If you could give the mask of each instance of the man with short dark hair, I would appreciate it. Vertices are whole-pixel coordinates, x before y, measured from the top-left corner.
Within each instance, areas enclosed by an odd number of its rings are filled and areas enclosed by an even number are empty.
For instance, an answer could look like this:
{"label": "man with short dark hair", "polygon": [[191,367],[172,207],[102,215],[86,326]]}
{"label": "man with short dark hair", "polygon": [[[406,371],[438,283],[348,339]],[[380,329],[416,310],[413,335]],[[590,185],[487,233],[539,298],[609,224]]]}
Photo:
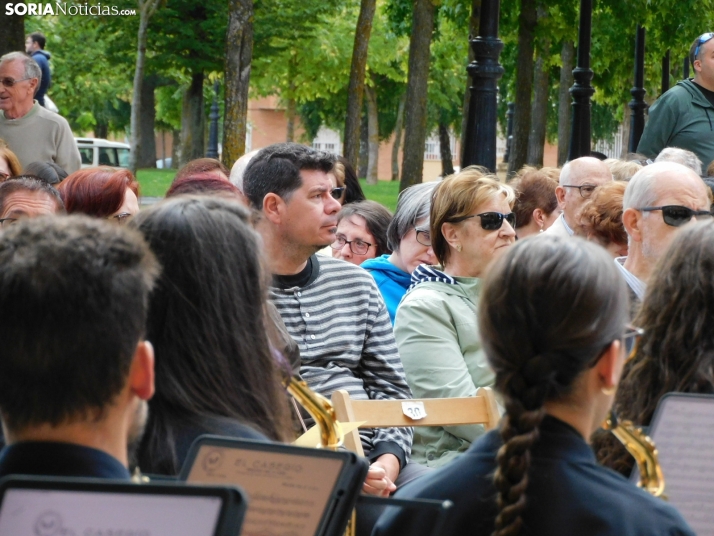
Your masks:
{"label": "man with short dark hair", "polygon": [[14,224],[21,219],[61,213],[65,213],[65,206],[59,193],[55,188],[44,181],[30,176],[17,176],[0,184],[0,228],[5,228]]}
{"label": "man with short dark hair", "polygon": [[0,453],[0,475],[21,474],[129,479],[129,444],[138,441],[146,418],[147,404],[154,392],[154,361],[152,345],[143,339],[148,305],[148,295],[158,272],[157,262],[141,236],[135,230],[82,216],[70,216],[61,218],[40,218],[22,221],[0,234],[0,401],[0,416],[8,445]]}
{"label": "man with short dark hair", "polygon": [[706,167],[714,160],[714,33],[705,33],[695,39],[690,48],[689,59],[694,71],[694,77],[679,82],[664,94],[650,107],[648,120],[638,146],[637,152],[654,159],[665,147],[676,147],[694,152]]}
{"label": "man with short dark hair", "polygon": [[81,157],[68,122],[58,114],[47,110],[34,100],[34,96],[41,82],[42,76],[40,68],[34,59],[21,52],[12,52],[0,57],[0,136],[18,158],[23,168],[36,161],[54,162],[69,174],[79,170],[81,166]]}
{"label": "man with short dark hair", "polygon": [[[299,346],[302,363],[301,374],[312,389],[328,398],[335,390],[346,389],[354,399],[411,398],[386,307],[372,277],[361,268],[337,259],[314,255],[317,251],[334,242],[339,206],[331,175],[335,160],[332,156],[292,142],[269,146],[254,156],[244,173],[243,190],[253,207],[263,213],[256,227],[262,235],[273,279],[271,297],[291,335]],[[373,464],[363,489],[368,493],[385,496],[420,470],[418,464],[407,464],[413,434],[410,428],[360,430],[364,451]]]}
{"label": "man with short dark hair", "polygon": [[40,68],[42,74],[39,86],[35,95],[35,98],[41,106],[46,107],[45,102],[45,95],[51,84],[51,74],[49,65],[50,53],[45,51],[46,39],[44,35],[40,32],[32,32],[25,40],[26,53],[34,59]]}

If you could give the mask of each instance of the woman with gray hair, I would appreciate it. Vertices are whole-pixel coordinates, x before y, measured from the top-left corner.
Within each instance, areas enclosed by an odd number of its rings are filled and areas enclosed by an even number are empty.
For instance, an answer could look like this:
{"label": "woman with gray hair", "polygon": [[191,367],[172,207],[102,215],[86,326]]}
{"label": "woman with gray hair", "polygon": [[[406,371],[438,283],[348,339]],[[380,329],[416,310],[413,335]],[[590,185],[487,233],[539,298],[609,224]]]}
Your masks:
{"label": "woman with gray hair", "polygon": [[431,265],[436,262],[431,245],[429,226],[429,215],[431,198],[436,182],[417,184],[405,190],[399,196],[397,207],[392,220],[387,230],[387,240],[392,253],[364,261],[361,266],[373,276],[386,304],[392,324],[394,324],[397,308],[411,281],[411,273],[421,264]]}

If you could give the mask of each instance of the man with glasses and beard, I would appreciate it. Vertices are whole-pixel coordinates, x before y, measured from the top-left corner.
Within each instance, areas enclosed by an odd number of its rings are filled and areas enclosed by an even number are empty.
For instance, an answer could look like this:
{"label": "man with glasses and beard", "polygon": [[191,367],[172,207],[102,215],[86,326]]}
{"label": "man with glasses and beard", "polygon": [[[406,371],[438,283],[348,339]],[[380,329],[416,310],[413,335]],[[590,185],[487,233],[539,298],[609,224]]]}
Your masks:
{"label": "man with glasses and beard", "polygon": [[150,290],[158,273],[158,264],[141,236],[134,230],[81,216],[51,217],[21,220],[0,234],[0,401],[0,416],[8,445],[0,452],[0,476],[14,474],[129,479],[130,447],[138,442],[146,419],[147,403],[154,391],[154,357],[152,345],[143,338]]}
{"label": "man with glasses and beard", "polygon": [[19,52],[13,52],[0,57],[0,136],[19,159],[23,168],[36,161],[53,162],[69,174],[79,170],[81,166],[81,158],[70,127],[63,117],[42,107],[34,98],[42,77],[40,67],[31,57]]}
{"label": "man with glasses and beard", "polygon": [[692,221],[711,218],[711,191],[697,174],[686,166],[672,162],[658,162],[645,167],[636,173],[629,182],[624,194],[622,221],[628,236],[628,257],[616,257],[615,261],[628,284],[631,300],[631,311],[633,318],[644,296],[647,282],[656,263],[663,254],[679,229]]}
{"label": "man with glasses and beard", "polygon": [[587,201],[591,196],[596,187],[613,180],[612,174],[607,166],[601,161],[593,157],[581,157],[565,164],[560,172],[559,183],[555,191],[558,203],[558,207],[562,212],[560,216],[544,233],[567,237],[577,234],[581,234],[580,214]]}
{"label": "man with glasses and beard", "polygon": [[714,33],[708,32],[695,39],[690,48],[689,59],[694,71],[694,77],[679,82],[656,101],[649,110],[649,118],[638,146],[637,152],[654,159],[665,147],[676,147],[694,152],[706,168],[714,159]]}

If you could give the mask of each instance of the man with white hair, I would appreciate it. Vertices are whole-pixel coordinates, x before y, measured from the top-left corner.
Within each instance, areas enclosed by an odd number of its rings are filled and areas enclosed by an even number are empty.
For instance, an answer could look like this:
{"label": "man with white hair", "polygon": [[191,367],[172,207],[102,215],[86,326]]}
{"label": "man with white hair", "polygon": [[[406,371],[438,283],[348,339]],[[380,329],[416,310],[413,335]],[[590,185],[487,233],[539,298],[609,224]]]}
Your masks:
{"label": "man with white hair", "polygon": [[54,162],[69,174],[81,168],[81,158],[70,127],[63,117],[42,107],[34,98],[42,77],[40,68],[33,58],[19,52],[13,52],[0,57],[0,136],[17,156],[23,168],[35,161]]}
{"label": "man with white hair", "polygon": [[695,220],[711,217],[711,192],[701,178],[691,169],[675,162],[662,162],[649,165],[638,171],[628,183],[623,200],[623,212],[622,221],[628,236],[628,256],[615,259],[616,264],[621,271],[629,286],[634,312],[644,296],[647,282],[657,261],[662,256],[680,228]]}
{"label": "man with white hair", "polygon": [[691,169],[700,176],[702,176],[702,162],[694,152],[674,147],[666,147],[659,153],[655,159],[655,163],[660,162],[675,162],[683,165]]}
{"label": "man with white hair", "polygon": [[559,184],[556,188],[556,197],[558,201],[559,208],[562,212],[560,216],[545,232],[565,237],[573,236],[580,227],[580,214],[583,207],[592,194],[596,187],[613,180],[613,176],[606,164],[594,157],[581,157],[565,164],[560,172]]}

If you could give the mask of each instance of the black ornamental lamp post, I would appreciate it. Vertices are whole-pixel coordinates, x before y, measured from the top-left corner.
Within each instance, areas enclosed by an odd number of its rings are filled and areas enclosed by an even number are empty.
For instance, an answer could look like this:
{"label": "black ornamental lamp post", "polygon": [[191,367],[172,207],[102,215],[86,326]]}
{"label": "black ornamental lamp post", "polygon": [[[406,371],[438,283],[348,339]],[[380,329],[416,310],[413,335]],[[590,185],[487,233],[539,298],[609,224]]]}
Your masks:
{"label": "black ornamental lamp post", "polygon": [[502,77],[504,70],[498,59],[504,43],[498,38],[500,0],[482,0],[479,29],[479,35],[470,41],[476,59],[466,68],[473,81],[472,82],[463,152],[462,166],[479,165],[496,172],[496,137],[497,115],[497,81]]}
{"label": "black ornamental lamp post", "polygon": [[668,49],[665,55],[662,59],[662,67],[661,90],[661,94],[663,94],[669,90],[670,86],[670,50]]}
{"label": "black ornamental lamp post", "polygon": [[683,79],[687,79],[689,78],[690,70],[689,58],[685,57],[683,61]]}
{"label": "black ornamental lamp post", "polygon": [[218,159],[218,120],[220,116],[219,111],[218,99],[219,89],[219,83],[217,80],[214,84],[214,92],[215,92],[209,116],[210,121],[209,136],[209,140],[207,150],[206,157]]}
{"label": "black ornamental lamp post", "polygon": [[592,11],[592,0],[580,0],[580,17],[577,53],[577,65],[573,72],[574,84],[570,91],[573,101],[572,105],[573,109],[571,135],[568,160],[573,160],[577,158],[591,155],[591,98],[594,93],[594,88],[590,85],[593,77],[593,72],[590,68],[590,54]]}
{"label": "black ornamental lamp post", "polygon": [[645,30],[642,26],[638,26],[637,30],[635,48],[635,66],[634,85],[631,90],[632,99],[629,104],[630,109],[632,110],[629,142],[628,147],[628,152],[635,153],[645,126],[645,111],[647,108],[644,98],[646,92],[644,88],[644,61],[645,39]]}

